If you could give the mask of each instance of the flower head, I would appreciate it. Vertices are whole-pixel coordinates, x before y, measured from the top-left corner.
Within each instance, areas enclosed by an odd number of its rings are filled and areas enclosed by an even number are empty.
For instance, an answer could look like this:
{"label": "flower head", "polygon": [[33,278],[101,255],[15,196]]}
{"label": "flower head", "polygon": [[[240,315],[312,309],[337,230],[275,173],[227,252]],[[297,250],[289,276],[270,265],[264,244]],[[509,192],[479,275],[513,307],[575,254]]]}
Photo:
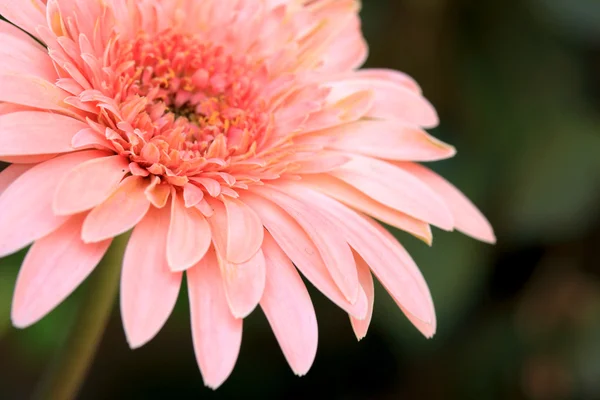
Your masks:
{"label": "flower head", "polygon": [[457,229],[482,241],[496,240],[487,221],[455,187],[419,163],[453,157],[455,149],[433,138],[422,129],[438,125],[437,115],[413,80],[400,72],[360,68],[368,52],[361,34],[357,0],[34,0],[23,2],[0,0],[0,13],[16,26],[0,21],[2,41],[0,71],[0,160],[11,163],[0,175],[0,257],[32,244],[18,276],[11,313],[17,327],[32,325],[65,299],[95,268],[115,236],[133,229],[124,257],[120,297],[122,318],[129,345],[139,347],[154,337],[170,315],[179,292],[183,273],[187,275],[194,349],[206,385],[217,388],[234,368],[241,340],[243,318],[261,305],[288,361],[296,374],[308,372],[317,348],[317,326],[313,306],[299,273],[348,314],[358,339],[366,334],[373,307],[373,273],[416,327],[428,338],[436,331],[434,307],[425,280],[404,248],[373,219],[395,226],[431,243],[431,224],[446,230]]}

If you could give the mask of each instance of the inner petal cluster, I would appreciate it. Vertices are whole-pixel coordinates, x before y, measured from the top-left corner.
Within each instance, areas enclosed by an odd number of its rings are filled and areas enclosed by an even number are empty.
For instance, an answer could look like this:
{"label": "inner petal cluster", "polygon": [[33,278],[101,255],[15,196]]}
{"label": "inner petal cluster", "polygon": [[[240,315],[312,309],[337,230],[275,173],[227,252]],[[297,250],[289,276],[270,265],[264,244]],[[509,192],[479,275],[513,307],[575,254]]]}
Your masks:
{"label": "inner petal cluster", "polygon": [[129,157],[133,174],[145,176],[152,175],[163,177],[171,184],[183,187],[191,176],[224,170],[234,162],[251,157],[255,154],[258,141],[265,136],[271,123],[266,104],[259,94],[267,79],[267,73],[260,63],[253,63],[244,55],[229,55],[223,47],[207,43],[198,37],[169,32],[165,32],[153,37],[141,32],[134,40],[123,43],[115,41],[109,58],[116,60],[111,64],[113,87],[108,87],[118,106],[118,110],[107,109],[99,123],[108,126],[107,137],[121,155]]}

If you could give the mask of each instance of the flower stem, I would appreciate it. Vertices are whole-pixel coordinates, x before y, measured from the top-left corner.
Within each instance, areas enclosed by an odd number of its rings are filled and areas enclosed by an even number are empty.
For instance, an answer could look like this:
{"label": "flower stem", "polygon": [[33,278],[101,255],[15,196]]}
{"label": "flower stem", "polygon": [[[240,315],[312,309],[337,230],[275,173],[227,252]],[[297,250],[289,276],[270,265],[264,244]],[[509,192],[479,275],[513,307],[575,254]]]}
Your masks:
{"label": "flower stem", "polygon": [[69,334],[63,347],[52,364],[51,364],[37,389],[34,398],[48,400],[69,400],[75,398],[86,376],[106,327],[117,296],[123,253],[128,238],[126,234],[114,239],[114,240],[102,261],[89,278],[82,297],[79,310]]}

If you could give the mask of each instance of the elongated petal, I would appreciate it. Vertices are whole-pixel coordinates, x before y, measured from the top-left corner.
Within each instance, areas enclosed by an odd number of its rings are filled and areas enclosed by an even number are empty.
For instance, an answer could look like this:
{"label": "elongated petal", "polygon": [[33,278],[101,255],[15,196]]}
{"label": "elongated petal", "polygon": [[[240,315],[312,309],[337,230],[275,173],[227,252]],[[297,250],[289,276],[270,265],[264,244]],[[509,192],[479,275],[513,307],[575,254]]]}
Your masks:
{"label": "elongated petal", "polygon": [[423,97],[412,89],[397,84],[388,80],[360,77],[343,80],[338,83],[333,84],[334,90],[343,90],[343,92],[357,92],[363,90],[371,90],[374,95],[374,103],[367,116],[371,118],[397,120],[408,124],[420,126],[427,128],[432,128],[438,125],[439,121],[437,114],[433,106]]}
{"label": "elongated petal", "polygon": [[[0,34],[9,35],[15,38],[20,40],[21,42],[37,46],[38,49],[42,50],[46,49],[35,40],[27,33],[16,26],[1,19],[0,24]],[[7,7],[3,3],[7,0],[0,0],[0,7]],[[0,11],[0,15],[6,15],[1,10]]]}
{"label": "elongated petal", "polygon": [[81,163],[106,154],[98,151],[86,151],[65,155],[34,166],[16,179],[0,196],[0,226],[10,228],[0,229],[0,257],[10,254],[26,246],[33,241],[47,235],[67,221],[68,217],[54,215],[52,207],[52,199],[56,186],[69,171]]}
{"label": "elongated petal", "polygon": [[453,157],[456,153],[455,148],[438,140],[417,127],[395,121],[383,120],[361,120],[350,124],[343,125],[323,131],[320,134],[329,136],[331,140],[327,147],[334,149],[390,160],[435,161]]}
{"label": "elongated petal", "polygon": [[0,172],[0,195],[20,176],[33,167],[33,164],[12,164]]}
{"label": "elongated petal", "polygon": [[0,116],[0,156],[14,156],[63,153],[73,151],[71,144],[72,139],[78,131],[86,127],[86,124],[78,120],[63,115],[37,111],[23,111]]}
{"label": "elongated petal", "polygon": [[131,348],[140,347],[152,339],[160,330],[170,315],[176,303],[181,283],[182,272],[172,272],[167,265],[166,254],[166,244],[169,221],[169,209],[151,209],[133,231],[125,252],[122,272],[120,292],[120,300],[121,314],[127,340]]}
{"label": "elongated petal", "polygon": [[372,275],[369,267],[363,259],[359,255],[355,254],[355,259],[357,267],[360,283],[367,296],[369,309],[366,318],[360,320],[350,315],[351,325],[358,340],[363,339],[366,335],[371,321],[374,303],[374,285]]}
{"label": "elongated petal", "polygon": [[11,72],[25,74],[39,77],[50,82],[55,82],[58,78],[58,76],[48,52],[32,39],[25,40],[21,35],[16,35],[12,32],[8,32],[3,26],[7,24],[4,21],[0,21],[0,39],[3,45],[0,49],[0,71],[5,72]]}
{"label": "elongated petal", "polygon": [[452,214],[443,201],[432,189],[411,174],[389,163],[376,159],[360,156],[354,156],[351,161],[330,174],[353,186],[375,200],[387,206],[407,214],[413,217],[447,230],[452,230],[454,226]]}
{"label": "elongated petal", "polygon": [[193,207],[199,204],[202,200],[204,196],[203,192],[200,188],[195,185],[188,183],[183,188],[183,193],[185,205],[187,207]]}
{"label": "elongated petal", "polygon": [[353,305],[357,300],[360,286],[358,281],[358,277],[351,251],[338,228],[332,224],[318,211],[307,206],[294,198],[294,193],[285,194],[272,188],[260,187],[260,193],[276,203],[297,221],[306,232],[319,251],[332,277],[348,301]]}
{"label": "elongated petal", "polygon": [[327,210],[328,217],[335,220],[342,228],[343,235],[348,242],[365,261],[387,290],[404,310],[419,320],[428,325],[434,324],[435,316],[432,312],[433,306],[429,291],[419,281],[424,281],[419,270],[410,257],[401,247],[397,241],[392,242],[371,225],[366,219],[334,200],[317,192],[305,188],[301,185],[289,183],[290,189],[295,195],[315,208]]}
{"label": "elongated petal", "polygon": [[434,319],[429,323],[424,322],[411,314],[398,300],[394,298],[399,306],[405,314],[409,320],[425,337],[430,338],[434,336],[437,326],[437,322],[435,318],[435,311],[434,304],[427,284],[420,271],[406,250],[401,246],[390,232],[374,221],[367,219],[370,225],[381,234],[382,237],[386,239],[388,243],[392,244],[392,249],[398,257],[404,260],[407,266],[411,266],[408,270],[419,287],[421,292],[426,294],[428,298],[429,309],[429,313],[434,316]]}
{"label": "elongated petal", "polygon": [[34,35],[36,34],[36,28],[40,25],[46,25],[45,11],[46,9],[45,3],[41,0],[18,1],[10,0],[0,0],[0,14],[9,21],[18,26],[25,31]]}
{"label": "elongated petal", "polygon": [[315,245],[301,227],[292,217],[279,207],[260,196],[249,193],[243,195],[243,201],[254,209],[260,217],[264,225],[281,248],[301,272],[313,285],[333,302],[348,313],[360,319],[365,317],[367,312],[367,300],[364,291],[360,289],[357,302],[353,305],[346,299],[332,278],[320,254]]}
{"label": "elongated petal", "polygon": [[225,197],[222,199],[227,213],[227,236],[226,259],[232,263],[242,263],[251,259],[259,250],[263,240],[263,228],[261,220],[253,210],[241,201]]}
{"label": "elongated petal", "polygon": [[207,254],[198,264],[187,271],[193,343],[196,357],[205,385],[211,388],[215,389],[223,383],[231,373],[238,357],[242,335],[242,319],[234,318],[229,309],[214,249],[210,249]]}
{"label": "elongated petal", "polygon": [[72,114],[64,100],[69,94],[46,80],[42,78],[30,75],[26,75],[21,73],[6,71],[8,72],[0,72],[0,100],[11,103],[43,109],[52,110]]}
{"label": "elongated petal", "polygon": [[231,312],[235,318],[244,318],[250,314],[257,306],[264,292],[266,271],[265,266],[265,259],[262,250],[259,250],[251,259],[243,263],[237,264],[230,263],[223,259],[217,254],[226,296]]}
{"label": "elongated petal", "polygon": [[432,188],[447,204],[453,215],[456,229],[472,237],[485,242],[491,243],[495,243],[496,239],[492,227],[485,217],[469,199],[459,190],[453,185],[446,180],[429,169],[418,164],[410,163],[398,163],[397,166],[412,174]]}
{"label": "elongated petal", "polygon": [[326,174],[320,174],[318,175],[304,176],[302,180],[303,184],[334,198],[343,203],[357,210],[370,215],[383,222],[412,234],[431,246],[433,240],[431,230],[428,224],[422,221],[388,207],[374,200],[362,192],[339,179]]}
{"label": "elongated petal", "polygon": [[403,86],[413,91],[418,94],[422,93],[421,89],[417,82],[410,76],[402,72],[388,69],[369,68],[367,69],[363,69],[354,72],[355,75],[361,78],[385,80],[389,82]]}
{"label": "elongated petal", "polygon": [[84,222],[82,232],[82,239],[86,242],[96,242],[117,236],[133,228],[146,214],[150,207],[150,203],[147,198],[144,192],[147,184],[142,177],[135,176],[131,176],[124,179],[117,190],[107,199],[103,203],[96,207],[89,213]]}
{"label": "elongated petal", "polygon": [[110,245],[110,240],[92,244],[84,244],[80,238],[83,216],[77,216],[49,235],[36,241],[31,248],[26,256],[18,276],[12,304],[12,320],[15,327],[24,328],[36,322],[52,310],[72,293],[79,286],[98,264]]}
{"label": "elongated petal", "polygon": [[300,276],[285,253],[279,247],[270,234],[266,233],[262,248],[266,259],[267,274],[265,290],[260,304],[280,345],[285,357],[295,374],[300,375],[306,374],[310,368],[316,356],[318,337],[318,330],[315,312],[308,292]]}
{"label": "elongated petal", "polygon": [[72,170],[64,177],[58,185],[54,198],[53,205],[55,212],[60,215],[64,215],[73,214],[87,210],[100,204],[110,197],[117,189],[124,175],[129,171],[128,164],[128,160],[124,157],[116,155],[114,156],[102,157],[83,163]]}
{"label": "elongated petal", "polygon": [[314,174],[331,171],[348,162],[350,158],[342,154],[336,153],[333,154],[322,151],[319,154],[313,155],[306,159],[301,159],[294,162],[297,166],[298,170],[293,171],[299,174]]}
{"label": "elongated petal", "polygon": [[167,244],[167,261],[172,271],[182,271],[187,269],[198,263],[206,253],[211,243],[211,232],[210,227],[206,219],[198,209],[185,207],[184,201],[179,194],[172,196],[171,219],[168,235]]}

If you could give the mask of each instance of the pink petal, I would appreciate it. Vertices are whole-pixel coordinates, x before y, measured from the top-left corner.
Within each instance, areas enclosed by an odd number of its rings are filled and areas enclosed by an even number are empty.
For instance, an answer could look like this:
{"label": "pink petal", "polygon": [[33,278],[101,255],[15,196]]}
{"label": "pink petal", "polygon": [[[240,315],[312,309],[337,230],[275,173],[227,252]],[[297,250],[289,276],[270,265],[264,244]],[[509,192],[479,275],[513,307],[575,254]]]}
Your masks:
{"label": "pink petal", "polygon": [[361,78],[376,79],[392,82],[399,85],[407,88],[418,94],[423,93],[419,85],[413,78],[406,74],[402,72],[388,69],[375,69],[369,68],[367,69],[363,69],[353,72],[356,76]]}
{"label": "pink petal", "polygon": [[0,86],[2,89],[0,92],[0,101],[43,109],[58,111],[72,115],[76,115],[73,111],[69,111],[68,107],[64,101],[69,94],[46,80],[35,76],[27,75],[15,72],[0,72]]}
{"label": "pink petal", "polygon": [[86,124],[78,120],[63,115],[37,111],[23,111],[0,116],[0,156],[15,156],[45,154],[53,154],[69,152],[74,150],[71,144],[73,138],[78,131],[86,127]]}
{"label": "pink petal", "polygon": [[250,314],[257,306],[263,294],[266,278],[265,259],[262,250],[259,250],[251,259],[243,263],[235,264],[229,262],[223,259],[217,254],[226,296],[231,312],[235,318],[244,318]]}
{"label": "pink petal", "polygon": [[307,234],[293,218],[279,207],[260,196],[249,193],[244,193],[243,201],[255,210],[260,217],[265,227],[270,233],[281,248],[307,279],[320,291],[338,306],[350,314],[359,318],[364,318],[367,312],[367,299],[363,290],[359,290],[359,296],[356,304],[351,304],[343,295],[331,276],[319,252]]}
{"label": "pink petal", "polygon": [[85,151],[64,155],[34,166],[16,179],[0,196],[0,227],[10,227],[10,229],[0,229],[0,257],[10,254],[26,246],[33,241],[47,235],[62,225],[69,218],[62,216],[55,216],[52,207],[52,200],[55,189],[60,181],[71,169],[84,162],[106,154],[98,151]]}
{"label": "pink petal", "polygon": [[299,174],[313,174],[327,172],[331,171],[343,165],[351,159],[343,154],[320,151],[318,154],[312,155],[308,158],[304,159],[294,160],[294,164],[298,167],[293,171]]}
{"label": "pink petal", "polygon": [[[3,20],[0,23],[0,34],[9,35],[16,39],[18,39],[23,43],[30,44],[35,46],[41,50],[45,50],[45,47],[40,44],[36,41],[28,34],[14,25]],[[0,7],[5,7],[4,0],[0,0]],[[5,15],[1,10],[0,10],[0,14]]]}
{"label": "pink petal", "polygon": [[182,272],[172,272],[167,265],[166,254],[166,244],[169,221],[169,213],[167,209],[151,209],[133,231],[125,252],[122,271],[120,297],[121,314],[127,340],[131,348],[140,347],[152,339],[160,330],[170,315],[176,303],[181,283]]}
{"label": "pink petal", "polygon": [[331,198],[306,188],[299,184],[287,184],[297,197],[310,204],[313,208],[327,210],[328,217],[336,222],[340,227],[344,237],[348,242],[365,261],[386,289],[404,310],[422,322],[429,325],[434,324],[435,316],[431,311],[433,307],[429,291],[426,286],[422,284],[423,279],[419,269],[397,241],[391,241],[364,218]]}
{"label": "pink petal", "polygon": [[144,193],[147,183],[142,177],[131,176],[124,179],[117,190],[107,199],[103,203],[91,210],[84,222],[82,232],[82,237],[83,241],[88,243],[100,241],[117,236],[128,231],[138,224],[146,214],[150,207],[150,203]]}
{"label": "pink petal", "polygon": [[452,157],[456,154],[455,148],[440,141],[418,128],[413,126],[394,121],[384,120],[360,120],[353,123],[339,126],[323,131],[319,134],[330,136],[332,141],[327,144],[328,148],[390,160],[431,161],[441,160]]}
{"label": "pink petal", "polygon": [[294,193],[289,191],[285,194],[270,187],[260,187],[260,195],[265,196],[285,210],[288,214],[294,218],[306,232],[319,251],[324,262],[332,277],[348,301],[353,304],[357,301],[360,287],[354,261],[351,250],[337,226],[332,224],[318,211],[297,200]]}
{"label": "pink petal", "polygon": [[25,258],[17,279],[12,306],[12,320],[15,327],[24,328],[33,324],[42,318],[70,295],[85,279],[94,269],[106,252],[110,244],[110,240],[92,244],[84,244],[80,238],[80,233],[83,216],[77,216],[72,218],[60,228],[49,235],[36,241],[31,248]]}
{"label": "pink petal", "polygon": [[351,185],[373,199],[389,207],[446,230],[453,230],[453,216],[443,201],[432,189],[411,174],[384,161],[361,156],[354,156],[351,161],[330,174]]}
{"label": "pink petal", "polygon": [[43,48],[31,38],[24,39],[21,35],[16,35],[4,28],[6,22],[0,20],[0,39],[3,45],[0,49],[0,71],[3,73],[10,72],[36,76],[51,82],[55,82],[58,78],[56,70],[51,59],[48,54],[48,51]]}
{"label": "pink petal", "polygon": [[330,46],[327,52],[324,56],[324,70],[330,72],[339,72],[350,71],[360,67],[366,61],[368,54],[368,47],[361,31],[361,19],[357,16],[351,20],[351,21]]}
{"label": "pink petal", "polygon": [[247,261],[255,255],[259,250],[262,244],[264,231],[261,220],[254,211],[240,200],[223,197],[223,201],[227,214],[227,235],[226,260],[232,263],[242,263]]}
{"label": "pink petal", "polygon": [[0,0],[0,14],[9,21],[18,26],[28,33],[35,35],[37,26],[42,25],[46,25],[45,13],[46,9],[45,3],[41,0],[18,1],[12,0]]}
{"label": "pink petal", "polygon": [[117,189],[124,175],[129,171],[127,158],[118,155],[113,156],[102,157],[83,163],[72,170],[64,177],[58,185],[54,198],[53,206],[56,213],[60,215],[66,215],[73,214],[87,210],[100,204],[110,197]]}
{"label": "pink petal", "polygon": [[260,304],[269,322],[287,361],[296,375],[305,375],[310,368],[316,356],[318,337],[318,330],[315,312],[308,292],[300,276],[285,253],[279,247],[272,237],[267,233],[262,247],[266,259],[267,275],[265,289]]}
{"label": "pink petal", "polygon": [[44,162],[56,157],[57,154],[46,154],[44,155],[20,156],[4,156],[0,157],[0,161],[8,163],[21,164],[36,164]]}
{"label": "pink petal", "polygon": [[26,172],[35,165],[29,164],[12,164],[0,172],[0,195],[20,176]]}
{"label": "pink petal", "polygon": [[193,207],[199,204],[202,200],[204,196],[204,192],[199,188],[197,186],[190,183],[187,183],[183,188],[183,195],[186,208],[187,207]]}
{"label": "pink petal", "polygon": [[71,141],[71,146],[77,149],[90,148],[107,149],[111,150],[113,147],[112,143],[103,136],[99,134],[91,128],[87,127],[77,132],[73,137]]}
{"label": "pink petal", "polygon": [[492,227],[485,217],[469,199],[459,190],[449,182],[426,167],[412,163],[398,163],[397,166],[410,173],[422,181],[434,190],[446,203],[453,215],[456,229],[479,240],[490,243],[495,243],[496,239]]}
{"label": "pink petal", "polygon": [[313,189],[321,192],[359,211],[366,213],[383,222],[412,234],[431,246],[433,240],[431,230],[428,224],[424,222],[379,203],[353,187],[342,181],[332,176],[325,174],[303,176],[302,181],[303,184]]}
{"label": "pink petal", "polygon": [[160,177],[156,176],[151,177],[151,182],[148,186],[145,191],[146,196],[153,206],[157,208],[161,208],[165,207],[171,194],[171,185],[165,183],[161,183]]}
{"label": "pink petal", "polygon": [[375,228],[388,242],[392,244],[393,250],[397,255],[399,257],[405,260],[407,266],[411,266],[408,270],[412,275],[418,285],[422,293],[426,293],[429,310],[430,315],[434,316],[433,320],[429,323],[426,323],[420,320],[408,312],[401,303],[400,304],[396,298],[396,302],[405,314],[409,320],[425,337],[429,338],[433,337],[436,331],[437,325],[434,306],[428,286],[420,271],[406,250],[401,246],[390,232],[374,221],[367,219],[371,226]]}
{"label": "pink petal", "polygon": [[214,250],[210,249],[207,254],[198,264],[187,271],[193,342],[197,361],[205,384],[209,387],[215,389],[223,383],[231,373],[235,365],[240,349],[242,334],[242,319],[234,318],[229,309]]}
{"label": "pink petal", "polygon": [[350,317],[352,327],[358,340],[363,339],[366,335],[371,321],[374,303],[374,285],[372,275],[369,267],[363,259],[359,255],[355,254],[355,258],[360,282],[362,287],[366,294],[368,301],[368,310],[367,317],[361,320],[351,316]]}
{"label": "pink petal", "polygon": [[368,78],[362,78],[354,77],[337,82],[331,85],[337,90],[341,86],[345,92],[356,92],[364,90],[371,90],[374,95],[374,101],[373,106],[366,116],[371,118],[396,120],[404,122],[408,124],[420,126],[427,128],[433,128],[439,124],[439,120],[436,112],[433,106],[423,97],[419,94],[408,88],[387,80]]}
{"label": "pink petal", "polygon": [[183,271],[193,266],[202,259],[210,246],[211,242],[211,232],[209,224],[200,211],[195,208],[187,208],[180,194],[172,195],[171,216],[171,220],[168,233],[167,244],[167,261],[172,271]]}

